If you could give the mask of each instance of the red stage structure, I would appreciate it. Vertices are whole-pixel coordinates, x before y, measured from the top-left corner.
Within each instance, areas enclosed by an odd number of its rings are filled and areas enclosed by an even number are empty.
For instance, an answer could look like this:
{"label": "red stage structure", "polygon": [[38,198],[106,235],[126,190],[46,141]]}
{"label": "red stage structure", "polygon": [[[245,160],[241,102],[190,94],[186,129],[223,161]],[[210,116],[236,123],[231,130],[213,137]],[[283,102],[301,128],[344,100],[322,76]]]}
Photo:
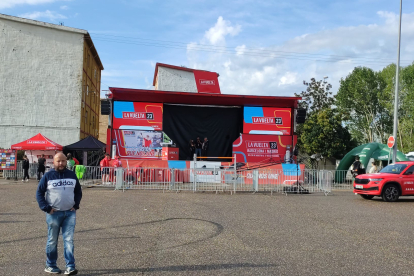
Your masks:
{"label": "red stage structure", "polygon": [[[295,111],[298,106],[299,97],[285,97],[221,94],[216,73],[162,64],[157,64],[154,76],[154,84],[156,88],[161,88],[161,77],[172,70],[179,73],[183,70],[183,79],[194,79],[194,85],[190,82],[189,86],[197,87],[196,91],[187,92],[175,91],[135,89],[110,87],[111,94],[109,96],[111,106],[110,123],[107,140],[107,152],[120,156],[124,166],[154,167],[189,168],[192,159],[189,144],[191,138],[194,142],[198,136],[203,141],[206,136],[209,141],[209,148],[207,152],[207,161],[197,163],[207,163],[214,161],[223,161],[213,157],[228,157],[229,163],[235,155],[236,161],[247,164],[275,164],[284,162],[287,150],[292,151],[296,143],[296,137],[294,133],[295,123]],[[170,152],[177,153],[180,161],[164,161],[170,156],[178,157]],[[170,140],[177,146],[172,149],[166,146]],[[159,67],[164,67],[165,71],[160,71]]]}

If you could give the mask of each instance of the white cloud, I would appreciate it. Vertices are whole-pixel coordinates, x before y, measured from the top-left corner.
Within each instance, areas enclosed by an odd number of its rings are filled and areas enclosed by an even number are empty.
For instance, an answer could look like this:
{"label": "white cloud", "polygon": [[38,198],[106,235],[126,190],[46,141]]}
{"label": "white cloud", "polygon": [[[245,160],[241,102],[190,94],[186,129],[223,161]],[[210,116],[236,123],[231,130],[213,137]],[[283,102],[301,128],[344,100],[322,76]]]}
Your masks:
{"label": "white cloud", "polygon": [[36,12],[27,13],[19,15],[19,17],[21,17],[35,20],[37,19],[44,18],[54,21],[61,19],[65,19],[68,17],[53,11],[47,10],[43,12],[34,11]]}
{"label": "white cloud", "polygon": [[297,77],[296,79],[297,73],[290,72],[286,72],[280,79],[278,86],[286,85],[290,85],[296,83],[297,81]]}
{"label": "white cloud", "polygon": [[[339,82],[341,78],[346,77],[356,66],[364,66],[379,70],[391,63],[395,62],[398,38],[398,15],[384,11],[376,13],[383,23],[355,26],[348,26],[311,33],[306,33],[286,41],[282,45],[268,46],[252,50],[249,45],[243,44],[232,49],[234,54],[230,55],[218,52],[210,53],[190,51],[196,47],[197,43],[188,44],[187,57],[189,61],[189,67],[218,72],[220,76],[219,80],[222,93],[235,94],[278,95],[291,96],[304,90],[303,79],[308,81],[313,77],[320,81],[325,76],[329,76],[328,80],[333,86],[333,93],[339,88]],[[414,14],[403,14],[402,30],[401,65],[405,66],[413,62],[414,42]],[[203,40],[210,38],[213,45],[221,40],[221,45],[231,41],[230,37],[225,38],[224,32],[214,32],[221,35],[214,36],[209,34],[219,26],[232,26],[227,23],[223,24],[218,22],[228,22],[220,17],[214,27],[210,28]],[[239,33],[233,30],[234,35]]]}
{"label": "white cloud", "polygon": [[69,9],[69,7],[65,5],[61,6],[60,7],[61,10],[65,10]]}
{"label": "white cloud", "polygon": [[236,50],[236,54],[239,55],[243,55],[246,49],[246,46],[244,45],[240,46],[237,46],[235,50]]}
{"label": "white cloud", "polygon": [[26,4],[31,5],[35,5],[49,3],[55,2],[60,0],[1,0],[0,3],[0,9],[7,8],[11,8],[18,5],[22,5]]}
{"label": "white cloud", "polygon": [[228,21],[224,20],[222,16],[220,16],[217,21],[215,25],[208,30],[205,34],[205,38],[209,41],[209,43],[213,45],[217,45],[223,43],[225,39],[225,36],[229,35],[231,36],[235,36],[241,31],[241,27],[240,25],[232,26],[230,21]]}

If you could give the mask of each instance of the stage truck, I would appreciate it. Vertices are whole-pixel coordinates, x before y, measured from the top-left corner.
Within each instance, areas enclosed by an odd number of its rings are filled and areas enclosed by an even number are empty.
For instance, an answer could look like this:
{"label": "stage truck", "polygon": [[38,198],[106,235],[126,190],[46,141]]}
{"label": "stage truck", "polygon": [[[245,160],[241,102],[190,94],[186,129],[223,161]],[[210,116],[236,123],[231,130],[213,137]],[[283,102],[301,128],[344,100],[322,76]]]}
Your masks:
{"label": "stage truck", "polygon": [[[264,172],[273,169],[283,172],[294,171],[289,177],[292,183],[296,183],[305,166],[290,168],[296,161],[292,151],[296,144],[295,121],[299,97],[262,96],[246,95],[222,94],[219,86],[217,73],[157,63],[154,78],[155,90],[120,88],[110,87],[108,97],[103,103],[110,106],[107,113],[110,117],[107,133],[107,152],[120,157],[125,168],[172,168],[184,170],[197,167],[199,174],[211,174],[211,179],[221,178],[216,173],[222,168],[236,165],[238,170],[260,169],[261,183],[274,179],[281,179],[279,175]],[[190,148],[191,139],[195,142],[197,138],[208,140],[208,149],[195,159]],[[192,181],[190,175],[182,181]],[[248,172],[245,179],[250,179]]]}

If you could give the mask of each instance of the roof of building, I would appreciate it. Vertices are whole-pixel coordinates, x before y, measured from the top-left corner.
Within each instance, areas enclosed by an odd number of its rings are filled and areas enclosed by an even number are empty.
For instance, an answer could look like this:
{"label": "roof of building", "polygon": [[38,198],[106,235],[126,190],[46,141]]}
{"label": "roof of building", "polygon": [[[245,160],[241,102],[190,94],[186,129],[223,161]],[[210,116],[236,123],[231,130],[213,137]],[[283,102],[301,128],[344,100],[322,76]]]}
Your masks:
{"label": "roof of building", "polygon": [[41,27],[49,28],[58,30],[63,31],[71,32],[81,34],[83,34],[85,40],[94,56],[94,58],[102,70],[104,69],[104,68],[90,36],[88,32],[88,31],[81,29],[74,28],[56,24],[48,23],[40,21],[29,19],[3,14],[0,13],[0,19],[3,19],[22,23],[26,24],[35,25]]}
{"label": "roof of building", "polygon": [[297,108],[297,101],[301,99],[300,97],[263,96],[249,95],[242,95],[207,93],[172,92],[171,91],[151,90],[109,87],[109,89],[112,93],[112,100],[119,101],[151,102],[175,104],[196,105],[240,106],[267,106],[276,107]]}
{"label": "roof of building", "polygon": [[[153,82],[153,86],[157,85],[156,84],[156,81],[158,73],[158,67],[164,67],[172,69],[180,70],[190,72],[198,71],[202,71],[211,72],[211,71],[195,69],[193,69],[181,66],[177,66],[161,63],[156,63],[155,69]],[[217,77],[219,77],[219,75],[217,72]]]}

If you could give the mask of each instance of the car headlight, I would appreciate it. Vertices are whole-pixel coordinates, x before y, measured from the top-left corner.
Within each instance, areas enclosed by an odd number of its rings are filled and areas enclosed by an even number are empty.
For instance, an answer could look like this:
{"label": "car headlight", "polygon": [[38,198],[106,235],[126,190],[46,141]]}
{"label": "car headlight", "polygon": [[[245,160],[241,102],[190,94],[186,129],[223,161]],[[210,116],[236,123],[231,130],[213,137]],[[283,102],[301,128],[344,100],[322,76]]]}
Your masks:
{"label": "car headlight", "polygon": [[370,178],[369,180],[372,182],[379,182],[383,180],[384,179],[378,178]]}

